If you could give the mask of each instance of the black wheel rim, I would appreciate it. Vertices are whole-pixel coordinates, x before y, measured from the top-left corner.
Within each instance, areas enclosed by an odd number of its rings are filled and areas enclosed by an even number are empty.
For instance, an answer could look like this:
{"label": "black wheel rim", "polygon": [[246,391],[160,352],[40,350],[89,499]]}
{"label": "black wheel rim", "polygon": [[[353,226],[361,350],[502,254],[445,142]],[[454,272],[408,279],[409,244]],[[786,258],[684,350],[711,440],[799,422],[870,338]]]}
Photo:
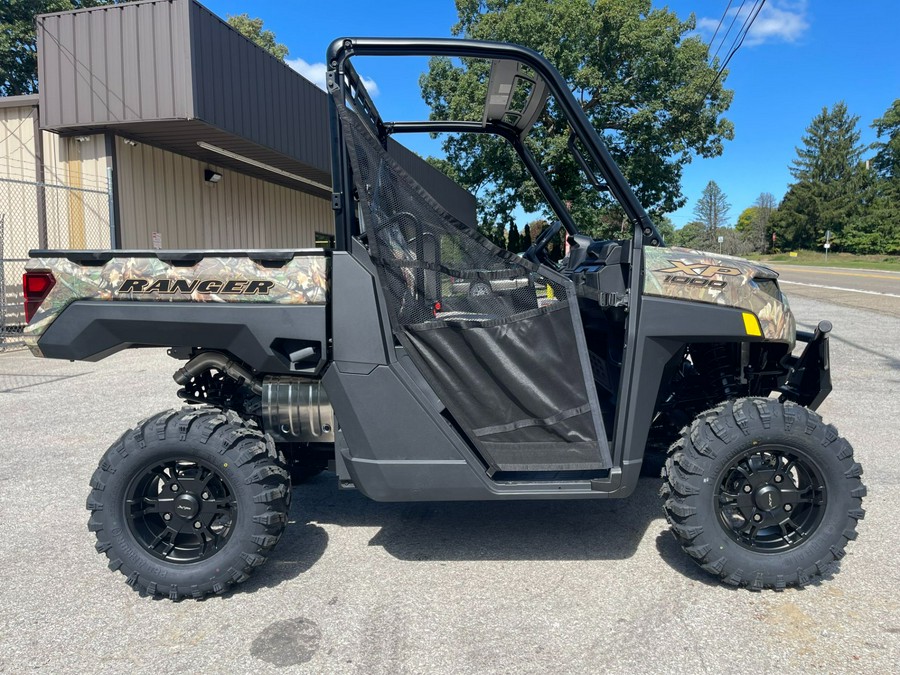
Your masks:
{"label": "black wheel rim", "polygon": [[739,455],[722,473],[714,497],[720,524],[733,540],[745,548],[762,553],[776,553],[793,549],[808,541],[823,520],[827,499],[825,483],[815,463],[797,450],[782,446],[756,446]]}
{"label": "black wheel rim", "polygon": [[176,458],[152,464],[132,480],[126,495],[125,514],[131,532],[139,544],[151,555],[165,561],[175,563],[195,563],[206,559],[220,551],[231,535],[237,520],[237,505],[233,491],[227,480],[212,466],[201,461]]}

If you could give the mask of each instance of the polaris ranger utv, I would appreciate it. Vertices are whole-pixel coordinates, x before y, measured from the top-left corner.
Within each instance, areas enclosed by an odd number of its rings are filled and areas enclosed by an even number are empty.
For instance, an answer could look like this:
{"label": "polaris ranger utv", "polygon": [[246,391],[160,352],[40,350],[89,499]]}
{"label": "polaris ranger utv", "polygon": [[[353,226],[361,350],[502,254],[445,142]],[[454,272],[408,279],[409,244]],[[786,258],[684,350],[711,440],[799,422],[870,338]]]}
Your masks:
{"label": "polaris ranger utv", "polygon": [[[129,429],[107,450],[90,482],[89,526],[111,567],[141,592],[177,599],[225,592],[264,562],[287,525],[292,480],[328,466],[341,485],[382,501],[625,498],[634,491],[646,454],[668,448],[662,493],[673,534],[699,566],[729,584],[760,589],[802,585],[830,573],[855,535],[865,489],[850,444],[814,411],[831,390],[827,320],[811,334],[799,331],[773,271],[745,260],[666,247],[560,74],[540,54],[515,45],[440,39],[350,39],[335,40],[327,54],[331,106],[336,244],[333,250],[163,251],[34,251],[25,278],[28,346],[41,357],[94,361],[130,347],[168,347],[170,356],[185,362],[173,375],[190,407],[162,412]],[[522,256],[499,249],[442,207],[385,151],[389,135],[411,132],[495,134],[510,143],[558,218]],[[355,56],[441,56],[490,60],[485,109],[481,121],[384,122],[350,61]],[[573,157],[594,188],[609,191],[633,227],[632,239],[602,242],[583,235],[525,140],[550,107],[569,124]],[[564,229],[569,252],[561,264],[550,259],[546,247]]]}

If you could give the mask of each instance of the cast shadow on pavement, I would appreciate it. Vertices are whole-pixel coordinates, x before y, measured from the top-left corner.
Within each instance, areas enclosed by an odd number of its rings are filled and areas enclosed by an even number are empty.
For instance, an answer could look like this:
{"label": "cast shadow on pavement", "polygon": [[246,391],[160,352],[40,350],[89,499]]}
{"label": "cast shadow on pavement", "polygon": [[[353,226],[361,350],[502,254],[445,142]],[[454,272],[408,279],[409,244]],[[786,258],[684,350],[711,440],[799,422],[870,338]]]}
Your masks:
{"label": "cast shadow on pavement", "polygon": [[[264,567],[236,589],[243,593],[275,587],[302,574],[318,562],[328,546],[328,534],[320,523],[347,527],[380,527],[368,546],[380,546],[393,557],[405,561],[623,560],[633,556],[652,522],[663,518],[658,492],[660,479],[642,477],[631,497],[618,500],[380,503],[370,500],[357,491],[338,491],[335,474],[325,473],[295,489],[289,525]],[[685,578],[710,586],[732,588],[719,583],[689,559],[667,528],[655,537],[655,546],[662,561]]]}
{"label": "cast shadow on pavement", "polygon": [[[311,568],[324,555],[328,542],[328,534],[323,528],[313,523],[300,521],[295,518],[296,508],[292,505],[291,518],[281,539],[263,566],[250,577],[246,582],[234,587],[225,594],[254,592],[263,588],[272,588],[297,577]],[[294,500],[298,498],[298,491],[294,490]]]}
{"label": "cast shadow on pavement", "polygon": [[294,490],[290,525],[264,568],[241,588],[247,591],[259,586],[274,586],[307,570],[323,555],[328,539],[325,530],[316,524],[332,524],[343,528],[380,527],[368,545],[381,547],[392,556],[403,561],[554,560],[621,560],[633,555],[652,521],[663,518],[658,495],[659,479],[641,479],[633,495],[627,499],[485,502],[377,503],[354,491],[338,491],[334,474],[325,473]]}
{"label": "cast shadow on pavement", "polygon": [[[687,578],[705,585],[732,591],[740,591],[738,587],[724,583],[705,571],[682,549],[668,528],[656,537],[656,547],[661,559],[675,571]],[[808,585],[801,588],[793,588],[800,591],[820,586],[822,582],[830,580],[840,568],[839,562],[835,569],[827,573],[823,577],[815,579]]]}

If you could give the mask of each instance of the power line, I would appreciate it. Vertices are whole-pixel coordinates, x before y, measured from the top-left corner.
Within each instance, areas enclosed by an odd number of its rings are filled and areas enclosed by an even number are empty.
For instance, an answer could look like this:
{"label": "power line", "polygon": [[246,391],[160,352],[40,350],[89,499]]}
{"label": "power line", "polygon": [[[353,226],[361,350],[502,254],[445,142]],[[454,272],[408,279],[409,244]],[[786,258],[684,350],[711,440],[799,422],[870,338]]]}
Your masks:
{"label": "power line", "polygon": [[740,37],[736,47],[732,44],[732,48],[730,52],[723,63],[722,70],[727,66],[731,59],[736,53],[743,43],[749,31],[765,3],[765,0],[760,0],[759,4],[754,6],[755,8],[755,14],[754,12],[754,8],[751,8],[750,12],[742,27],[742,30],[746,25],[746,29],[743,32],[738,34]]}
{"label": "power line", "polygon": [[[757,0],[749,11],[745,20],[732,43],[732,46],[724,59],[722,65],[717,71],[715,76],[700,101],[700,109],[702,110],[707,97],[712,91],[730,61],[740,48],[760,12],[765,4],[766,0]],[[743,6],[743,2],[735,16],[735,20],[740,12]],[[727,31],[725,36],[727,39]]]}
{"label": "power line", "polygon": [[737,19],[741,15],[744,5],[746,4],[746,0],[742,0],[741,4],[735,13],[718,47],[710,60],[711,67],[728,37]]}
{"label": "power line", "polygon": [[15,135],[26,121],[33,120],[35,114],[38,109],[34,106],[32,112],[26,117],[22,118],[16,128],[8,132],[7,135],[0,139],[0,144],[4,143]]}
{"label": "power line", "polygon": [[719,20],[718,24],[710,41],[710,46],[714,43],[719,30],[731,6],[733,0],[728,0],[728,3],[722,15]]}

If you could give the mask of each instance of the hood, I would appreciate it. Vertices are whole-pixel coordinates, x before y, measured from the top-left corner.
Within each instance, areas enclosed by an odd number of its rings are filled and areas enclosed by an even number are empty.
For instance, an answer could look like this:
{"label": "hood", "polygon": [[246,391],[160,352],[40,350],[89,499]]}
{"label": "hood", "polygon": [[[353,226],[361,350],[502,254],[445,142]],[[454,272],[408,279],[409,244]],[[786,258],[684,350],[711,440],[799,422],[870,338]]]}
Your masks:
{"label": "hood", "polygon": [[776,281],[778,274],[770,268],[741,258],[676,247],[644,248],[645,261],[643,294],[689,301],[723,305],[752,311],[758,319],[766,339],[791,343],[795,340],[795,323],[786,299],[781,292]]}

